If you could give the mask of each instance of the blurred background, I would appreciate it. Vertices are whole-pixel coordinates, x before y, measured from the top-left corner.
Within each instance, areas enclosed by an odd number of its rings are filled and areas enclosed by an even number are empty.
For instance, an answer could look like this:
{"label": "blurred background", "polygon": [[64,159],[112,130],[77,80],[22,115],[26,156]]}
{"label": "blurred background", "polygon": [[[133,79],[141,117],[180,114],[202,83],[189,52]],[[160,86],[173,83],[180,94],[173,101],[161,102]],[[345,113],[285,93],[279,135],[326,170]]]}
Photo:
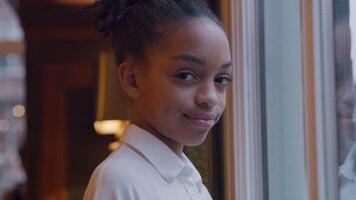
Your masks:
{"label": "blurred background", "polygon": [[[109,39],[105,39],[95,31],[93,17],[83,8],[93,3],[93,0],[0,0],[0,199],[33,199],[50,200],[81,199],[91,174],[96,166],[116,147],[121,128],[118,119],[128,119],[129,107],[127,100],[118,87],[118,83],[113,74],[115,66],[111,52]],[[221,186],[220,162],[216,162],[219,156],[218,144],[221,139],[211,136],[203,145],[185,150],[195,162],[211,192],[217,199],[222,198]],[[208,1],[214,10],[217,2]],[[105,124],[102,120],[112,120]],[[118,112],[110,113],[113,109]]]}

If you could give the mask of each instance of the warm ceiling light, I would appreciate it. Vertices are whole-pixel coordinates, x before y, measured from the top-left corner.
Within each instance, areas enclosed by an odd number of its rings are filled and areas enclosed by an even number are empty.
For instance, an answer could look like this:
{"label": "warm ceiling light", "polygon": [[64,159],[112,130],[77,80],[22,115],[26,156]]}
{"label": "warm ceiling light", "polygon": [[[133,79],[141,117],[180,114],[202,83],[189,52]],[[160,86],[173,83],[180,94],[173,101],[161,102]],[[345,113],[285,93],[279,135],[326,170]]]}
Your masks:
{"label": "warm ceiling light", "polygon": [[21,105],[17,105],[13,107],[12,112],[15,117],[20,118],[24,116],[25,114],[25,107]]}
{"label": "warm ceiling light", "polygon": [[121,136],[124,130],[129,123],[129,121],[127,120],[104,120],[102,121],[97,121],[94,123],[94,127],[96,131],[98,134],[107,135],[114,135]]}

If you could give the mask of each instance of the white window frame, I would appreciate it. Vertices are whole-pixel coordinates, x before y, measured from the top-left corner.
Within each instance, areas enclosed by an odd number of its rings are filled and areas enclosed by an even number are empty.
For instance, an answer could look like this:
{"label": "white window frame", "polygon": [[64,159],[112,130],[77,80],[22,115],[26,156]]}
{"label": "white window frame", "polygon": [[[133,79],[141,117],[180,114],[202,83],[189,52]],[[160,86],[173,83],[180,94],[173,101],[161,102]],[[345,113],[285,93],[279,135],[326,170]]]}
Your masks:
{"label": "white window frame", "polygon": [[225,196],[225,200],[255,200],[263,199],[262,159],[261,150],[262,146],[261,141],[260,99],[259,66],[259,51],[258,30],[259,26],[257,17],[258,7],[258,0],[228,0],[221,1],[222,19],[225,25],[231,44],[231,49],[234,68],[233,74],[234,80],[229,92],[227,106],[224,119],[224,158]]}
{"label": "white window frame", "polygon": [[320,200],[338,200],[338,183],[337,154],[338,150],[337,143],[336,114],[335,89],[335,85],[333,33],[333,0],[313,0],[313,18],[314,58],[316,101],[316,122],[317,142],[318,190],[318,196]]}

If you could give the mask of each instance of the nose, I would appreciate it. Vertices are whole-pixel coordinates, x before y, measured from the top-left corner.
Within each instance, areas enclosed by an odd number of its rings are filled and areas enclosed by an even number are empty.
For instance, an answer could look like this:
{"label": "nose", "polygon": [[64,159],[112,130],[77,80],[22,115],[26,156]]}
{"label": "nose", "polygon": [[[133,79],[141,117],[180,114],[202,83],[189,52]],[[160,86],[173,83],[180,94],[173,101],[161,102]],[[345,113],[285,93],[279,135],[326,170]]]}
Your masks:
{"label": "nose", "polygon": [[195,102],[198,106],[203,108],[205,109],[209,109],[216,105],[218,102],[218,92],[216,89],[214,84],[204,84],[203,86],[198,88],[197,91],[195,98]]}

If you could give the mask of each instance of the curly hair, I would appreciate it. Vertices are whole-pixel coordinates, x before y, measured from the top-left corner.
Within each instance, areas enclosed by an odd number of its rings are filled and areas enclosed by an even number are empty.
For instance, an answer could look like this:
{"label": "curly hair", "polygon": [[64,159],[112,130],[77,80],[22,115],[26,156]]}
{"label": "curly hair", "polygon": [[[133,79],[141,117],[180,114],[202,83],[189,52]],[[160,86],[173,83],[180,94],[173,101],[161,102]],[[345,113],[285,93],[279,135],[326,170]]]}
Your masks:
{"label": "curly hair", "polygon": [[206,17],[210,19],[223,29],[222,24],[209,8],[203,0],[97,0],[90,8],[95,12],[95,24],[98,30],[106,37],[111,35],[117,64],[122,63],[126,58],[130,56],[136,59],[140,59],[144,58],[146,48],[152,45],[159,43],[164,35],[173,28],[179,28],[179,24],[186,22],[188,20],[201,17]]}

